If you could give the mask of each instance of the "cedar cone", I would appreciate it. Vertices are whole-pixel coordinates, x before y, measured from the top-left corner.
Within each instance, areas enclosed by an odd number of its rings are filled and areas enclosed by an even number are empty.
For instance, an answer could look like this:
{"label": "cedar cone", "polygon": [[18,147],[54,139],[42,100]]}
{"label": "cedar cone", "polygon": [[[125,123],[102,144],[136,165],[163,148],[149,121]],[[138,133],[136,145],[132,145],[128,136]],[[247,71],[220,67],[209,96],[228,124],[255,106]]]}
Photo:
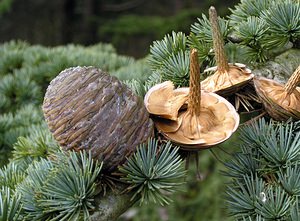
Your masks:
{"label": "cedar cone", "polygon": [[300,82],[300,64],[295,71],[291,76],[288,81],[285,85],[279,83],[272,79],[268,79],[263,77],[258,77],[254,79],[254,83],[255,89],[265,107],[265,109],[270,116],[274,119],[280,121],[285,121],[291,118],[295,120],[300,120],[300,87],[296,87]]}
{"label": "cedar cone", "polygon": [[240,89],[251,81],[254,76],[250,69],[246,68],[246,65],[238,63],[234,63],[232,64],[228,63],[224,47],[224,42],[219,25],[217,13],[216,9],[212,6],[209,10],[209,17],[212,29],[213,42],[213,46],[217,63],[217,67],[214,67],[206,69],[205,72],[210,71],[215,71],[215,73],[207,78],[201,82],[201,88],[209,92],[214,92],[222,96],[228,96],[236,93]]}
{"label": "cedar cone", "polygon": [[79,151],[84,150],[91,151],[93,158],[103,161],[103,170],[107,172],[112,172],[120,165],[135,151],[137,146],[147,140],[153,133],[153,124],[141,100],[124,84],[115,77],[111,76],[96,68],[92,67],[78,67],[67,69],[61,72],[56,78],[52,80],[46,91],[43,106],[43,110],[46,121],[54,137],[65,151],[70,150],[74,150]]}
{"label": "cedar cone", "polygon": [[235,131],[239,124],[239,116],[233,106],[224,98],[212,92],[201,91],[200,76],[200,67],[198,63],[197,49],[192,49],[190,55],[190,84],[189,88],[179,88],[174,90],[174,85],[170,82],[164,82],[153,87],[148,91],[145,97],[144,102],[148,112],[158,117],[154,118],[155,125],[159,132],[168,139],[179,145],[182,149],[193,151],[212,147],[228,139]]}

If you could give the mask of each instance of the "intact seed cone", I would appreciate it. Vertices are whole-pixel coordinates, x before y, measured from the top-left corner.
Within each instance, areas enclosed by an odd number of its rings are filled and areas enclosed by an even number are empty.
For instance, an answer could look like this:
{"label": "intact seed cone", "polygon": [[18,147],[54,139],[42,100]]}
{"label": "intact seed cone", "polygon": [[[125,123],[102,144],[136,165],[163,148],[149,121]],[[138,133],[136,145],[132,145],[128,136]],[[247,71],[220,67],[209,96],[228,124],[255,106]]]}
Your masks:
{"label": "intact seed cone", "polygon": [[60,73],[50,84],[45,95],[43,106],[43,110],[46,121],[54,137],[64,150],[73,150],[80,151],[82,150],[91,151],[93,157],[104,162],[102,170],[110,172],[116,169],[118,165],[122,164],[135,150],[138,144],[145,142],[153,133],[153,124],[141,100],[124,84],[114,77],[109,75],[98,69],[93,67],[78,67],[67,69]]}

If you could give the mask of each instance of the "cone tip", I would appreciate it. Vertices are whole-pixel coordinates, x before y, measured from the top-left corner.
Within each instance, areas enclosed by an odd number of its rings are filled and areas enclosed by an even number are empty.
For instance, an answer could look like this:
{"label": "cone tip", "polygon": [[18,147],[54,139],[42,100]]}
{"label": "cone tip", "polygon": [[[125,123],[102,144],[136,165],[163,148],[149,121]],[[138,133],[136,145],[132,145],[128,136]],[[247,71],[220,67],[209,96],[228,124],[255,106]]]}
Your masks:
{"label": "cone tip", "polygon": [[191,54],[197,54],[198,51],[196,50],[198,49],[192,48],[191,50]]}
{"label": "cone tip", "polygon": [[214,6],[210,6],[209,11],[209,13],[215,13],[216,11],[215,7]]}

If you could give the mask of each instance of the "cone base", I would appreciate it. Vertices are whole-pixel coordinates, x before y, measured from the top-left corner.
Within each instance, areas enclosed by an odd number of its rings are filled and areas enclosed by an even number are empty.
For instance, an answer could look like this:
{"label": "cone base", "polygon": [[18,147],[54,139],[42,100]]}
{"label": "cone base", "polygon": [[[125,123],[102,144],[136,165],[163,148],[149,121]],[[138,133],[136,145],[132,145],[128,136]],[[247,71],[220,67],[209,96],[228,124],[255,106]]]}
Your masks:
{"label": "cone base", "polygon": [[[192,122],[184,122],[189,119],[186,112],[181,113],[178,118],[180,121],[177,125],[175,122],[173,130],[165,130],[165,127],[162,122],[155,120],[154,121],[156,127],[162,135],[173,142],[178,145],[182,148],[188,150],[196,150],[208,148],[220,143],[228,139],[237,128],[239,124],[239,116],[234,107],[226,100],[222,97],[214,93],[202,91],[201,94],[201,111],[199,117],[199,124],[193,127],[199,127],[199,134],[194,138],[196,139],[191,139],[191,136],[187,136],[186,131],[186,126],[184,125],[188,125]],[[185,88],[186,93],[189,93],[189,88]],[[202,123],[206,121],[213,123]]]}

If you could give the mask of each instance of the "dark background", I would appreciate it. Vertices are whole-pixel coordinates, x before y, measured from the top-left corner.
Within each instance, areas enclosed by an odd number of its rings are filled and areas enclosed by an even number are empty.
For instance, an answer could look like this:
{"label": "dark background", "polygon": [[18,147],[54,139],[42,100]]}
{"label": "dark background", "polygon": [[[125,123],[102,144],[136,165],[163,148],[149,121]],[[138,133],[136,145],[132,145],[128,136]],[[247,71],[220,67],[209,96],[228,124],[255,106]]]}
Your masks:
{"label": "dark background", "polygon": [[142,57],[149,53],[149,46],[155,40],[159,40],[167,33],[173,31],[182,31],[188,34],[190,25],[195,22],[197,17],[201,17],[201,12],[206,14],[210,5],[216,6],[220,15],[224,16],[229,12],[228,7],[231,7],[239,1],[235,0],[222,1],[218,0],[176,0],[172,1],[162,0],[154,0],[150,1],[140,0],[74,0],[1,0],[0,7],[0,42],[4,42],[13,39],[18,39],[25,40],[32,44],[39,44],[50,46],[61,45],[71,43],[86,45],[94,44],[98,42],[108,42],[113,44],[121,54],[131,55],[135,57]]}

